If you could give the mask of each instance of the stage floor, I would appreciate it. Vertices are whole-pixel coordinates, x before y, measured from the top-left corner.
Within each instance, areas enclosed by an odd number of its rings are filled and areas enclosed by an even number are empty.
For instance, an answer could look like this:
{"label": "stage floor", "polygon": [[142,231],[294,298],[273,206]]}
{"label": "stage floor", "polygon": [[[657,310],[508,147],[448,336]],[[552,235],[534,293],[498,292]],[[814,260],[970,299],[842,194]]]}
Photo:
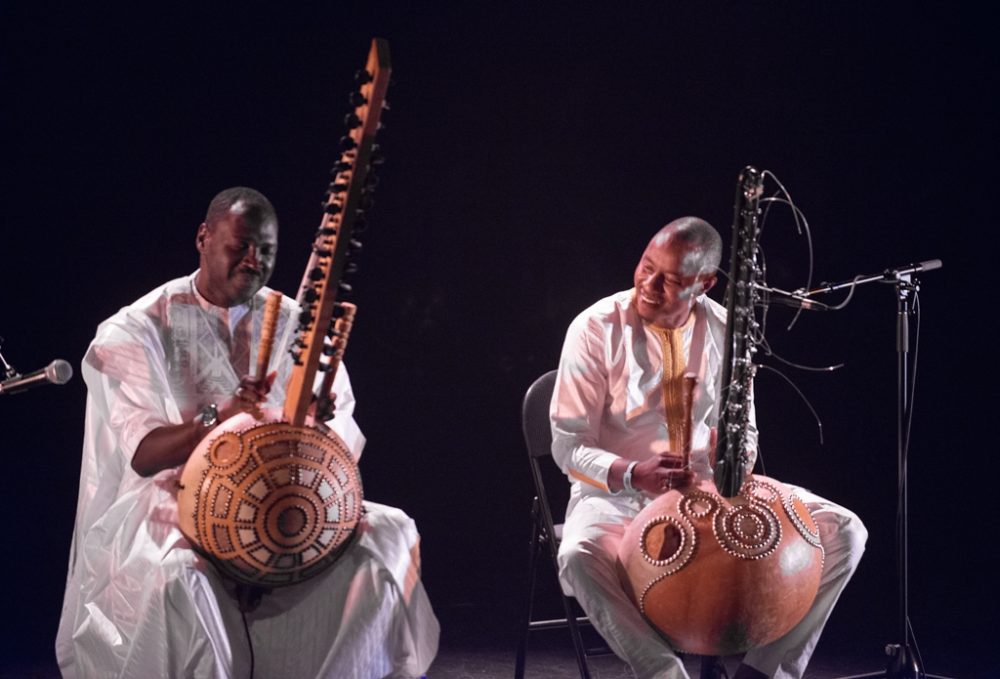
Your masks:
{"label": "stage floor", "polygon": [[[428,679],[513,678],[516,653],[512,647],[482,645],[453,646],[444,640],[439,654],[427,675]],[[529,646],[525,675],[526,679],[576,679],[579,675],[568,632],[564,630],[553,630],[534,634]],[[885,667],[884,657],[876,656],[877,648],[870,649],[873,653],[858,651],[828,650],[821,647],[815,653],[804,679],[835,679],[883,671]],[[630,669],[614,655],[604,655],[587,659],[592,679],[634,679]],[[958,672],[966,663],[936,658],[925,667],[928,677],[935,675],[957,679],[984,678],[991,676],[987,667],[974,674],[968,669]],[[689,674],[694,679],[699,676],[700,659],[688,656],[684,662]],[[739,663],[739,657],[724,658],[725,665],[732,676]]]}
{"label": "stage floor", "polygon": [[[438,655],[427,674],[427,679],[510,679],[514,674],[515,654],[512,647],[472,647],[444,643]],[[530,646],[526,666],[525,679],[576,679],[579,675],[568,637],[564,631],[545,632],[550,639],[535,638]],[[834,679],[879,671],[881,659],[859,654],[829,653],[817,652],[805,675],[805,679]],[[42,661],[4,665],[0,670],[0,679],[59,679],[60,675],[54,662]],[[633,675],[627,666],[613,655],[589,658],[588,664],[592,679],[633,679]],[[927,668],[928,676],[932,674],[957,679],[988,678],[990,674],[986,668],[977,673],[947,673],[949,663],[943,659],[937,659]],[[697,679],[700,665],[698,659],[690,658],[685,661],[689,675]],[[725,663],[732,674],[738,663],[738,658],[728,658]],[[950,663],[957,668],[960,662]]]}
{"label": "stage floor", "polygon": [[[514,673],[518,626],[511,624],[510,614],[477,606],[441,606],[437,611],[442,629],[439,653],[427,674],[427,679],[510,679]],[[805,675],[805,679],[835,679],[882,671],[885,667],[885,657],[881,655],[884,642],[879,640],[859,640],[837,635],[835,630],[827,630],[832,633],[822,638]],[[579,676],[568,631],[563,628],[532,633],[529,642],[525,679],[574,679]],[[985,679],[997,676],[991,664],[979,662],[967,652],[958,651],[959,643],[942,646],[927,639],[924,661],[926,677],[938,676],[953,679]],[[54,659],[17,658],[6,654],[0,662],[0,679],[59,679],[60,675]],[[609,654],[590,658],[588,662],[592,679],[632,679],[633,675],[627,666],[615,656]],[[695,679],[699,676],[700,660],[694,656],[684,660],[689,673]],[[600,639],[588,628],[584,637],[588,647],[599,647]],[[734,657],[724,659],[730,673],[734,672],[740,658]]]}
{"label": "stage floor", "polygon": [[[497,625],[498,616],[492,618],[480,607],[444,607],[437,611],[443,628],[440,650],[427,675],[428,679],[508,679],[514,676],[517,636],[517,625]],[[853,639],[840,628],[828,629],[817,648],[805,674],[805,679],[836,679],[880,672],[886,670],[885,639],[863,640]],[[556,629],[530,633],[525,674],[526,679],[576,679],[579,675],[568,629]],[[984,679],[996,677],[995,668],[987,663],[980,663],[969,653],[952,650],[957,644],[943,646],[936,640],[924,640],[924,669],[928,679],[933,676],[955,679]],[[634,677],[627,665],[611,653],[587,659],[592,679],[630,679]],[[603,646],[599,637],[590,628],[584,628],[585,644],[589,649]],[[699,676],[700,661],[699,657],[686,657],[685,662],[689,675],[695,679]],[[739,664],[739,656],[723,659],[731,675]]]}

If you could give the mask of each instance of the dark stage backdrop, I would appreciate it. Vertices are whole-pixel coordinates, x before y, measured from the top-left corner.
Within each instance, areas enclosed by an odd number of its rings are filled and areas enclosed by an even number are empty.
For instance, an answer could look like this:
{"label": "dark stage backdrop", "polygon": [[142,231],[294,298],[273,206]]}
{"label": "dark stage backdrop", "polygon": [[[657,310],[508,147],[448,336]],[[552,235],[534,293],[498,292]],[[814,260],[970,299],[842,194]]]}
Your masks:
{"label": "dark stage backdrop", "polygon": [[[534,377],[555,366],[567,323],[590,302],[630,285],[632,270],[649,236],[667,220],[689,213],[706,217],[729,242],[735,177],[749,163],[776,173],[810,221],[816,281],[836,281],[914,261],[941,258],[945,268],[922,276],[918,383],[910,462],[910,612],[930,672],[938,658],[976,658],[996,634],[991,556],[996,445],[988,431],[995,378],[989,269],[996,218],[996,48],[985,18],[959,3],[919,3],[644,3],[641,10],[527,3],[430,5],[331,3],[300,8],[8,2],[0,7],[2,88],[0,322],[4,356],[26,373],[60,356],[78,365],[98,322],[154,286],[195,269],[194,233],[214,192],[231,185],[256,186],[274,201],[283,224],[274,287],[292,295],[302,273],[353,78],[376,34],[392,44],[394,75],[381,143],[387,157],[356,284],[357,320],[347,357],[359,403],[357,417],[369,440],[362,466],[367,498],[403,507],[423,533],[424,580],[449,635],[457,612],[481,612],[482,626],[511,637],[523,586],[531,484],[519,429],[520,398]],[[875,669],[886,641],[897,641],[894,511],[896,492],[896,303],[891,285],[860,288],[846,311],[806,315],[787,333],[790,315],[776,309],[769,327],[772,344],[785,359],[813,365],[846,364],[832,375],[787,371],[824,423],[822,446],[810,410],[783,380],[767,372],[756,381],[763,454],[770,474],[811,488],[858,511],[872,532],[865,560],[830,621],[823,644],[870,648]],[[49,658],[59,613],[75,508],[86,389],[78,375],[71,383],[0,398],[6,524],[2,632],[13,658]],[[805,284],[809,249],[785,212],[774,211],[763,240],[772,284],[790,288]]]}

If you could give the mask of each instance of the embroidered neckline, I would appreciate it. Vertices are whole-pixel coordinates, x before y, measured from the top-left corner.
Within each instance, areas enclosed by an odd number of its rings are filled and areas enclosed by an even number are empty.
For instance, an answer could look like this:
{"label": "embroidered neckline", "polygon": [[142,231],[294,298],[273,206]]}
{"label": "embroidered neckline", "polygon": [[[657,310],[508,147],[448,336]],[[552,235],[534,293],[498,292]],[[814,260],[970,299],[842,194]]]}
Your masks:
{"label": "embroidered neckline", "polygon": [[[213,337],[226,356],[234,374],[239,372],[237,366],[233,365],[234,353],[235,330],[241,320],[249,315],[250,329],[249,344],[247,348],[249,354],[248,359],[251,365],[253,361],[253,350],[256,340],[255,336],[256,330],[253,315],[257,294],[251,297],[247,303],[228,308],[215,305],[210,302],[198,291],[196,283],[197,271],[189,279],[190,288],[195,299],[200,314],[206,322]],[[228,332],[229,341],[222,338],[216,325],[217,321],[223,323]],[[237,314],[234,322],[230,309],[241,309],[242,313]]]}

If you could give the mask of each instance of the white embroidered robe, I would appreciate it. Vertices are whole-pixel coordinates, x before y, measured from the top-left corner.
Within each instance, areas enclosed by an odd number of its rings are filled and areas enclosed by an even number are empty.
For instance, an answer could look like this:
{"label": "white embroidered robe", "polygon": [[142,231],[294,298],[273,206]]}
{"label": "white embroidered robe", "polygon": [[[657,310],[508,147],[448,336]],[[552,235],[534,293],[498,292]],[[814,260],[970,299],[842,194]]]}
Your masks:
{"label": "white embroidered robe", "polygon": [[[387,676],[420,677],[437,652],[438,624],[419,578],[419,537],[413,521],[400,510],[367,502],[359,538],[329,570],[303,583],[273,590],[247,618],[251,644],[236,604],[214,567],[194,552],[177,527],[176,485],[181,466],[143,479],[130,468],[131,457],[142,438],[157,427],[190,421],[207,402],[223,403],[255,362],[266,287],[246,306],[224,309],[212,306],[196,293],[193,275],[164,284],[102,323],[83,361],[82,372],[89,389],[79,499],[65,595],[56,648],[64,677],[248,677],[252,663],[255,677],[326,677],[368,679]],[[266,406],[281,408],[292,363],[286,350],[294,337],[297,303],[284,297],[271,362],[279,372]],[[330,425],[358,459],[365,440],[353,418],[354,399],[346,369],[340,368],[335,382],[336,414]]]}

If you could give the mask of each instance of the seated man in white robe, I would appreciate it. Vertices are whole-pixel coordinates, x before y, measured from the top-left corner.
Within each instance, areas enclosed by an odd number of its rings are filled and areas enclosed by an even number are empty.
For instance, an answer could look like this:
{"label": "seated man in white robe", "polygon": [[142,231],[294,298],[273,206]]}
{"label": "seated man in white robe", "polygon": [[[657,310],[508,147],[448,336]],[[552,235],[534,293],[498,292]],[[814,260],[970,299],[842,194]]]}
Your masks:
{"label": "seated man in white robe", "polygon": [[[81,365],[89,393],[78,506],[63,608],[55,649],[64,677],[326,677],[367,679],[422,676],[436,655],[439,627],[419,577],[419,537],[413,521],[399,509],[368,502],[352,543],[332,566],[304,582],[270,590],[253,610],[241,612],[230,583],[190,545],[178,528],[177,489],[184,463],[199,442],[228,417],[260,408],[281,408],[293,362],[287,350],[294,339],[298,304],[283,297],[271,361],[275,372],[262,380],[249,375],[256,360],[267,283],[275,262],[278,224],[271,202],[253,189],[233,188],[216,195],[195,237],[201,267],[193,274],[162,285],[102,323]],[[334,383],[335,415],[327,424],[358,460],[365,441],[352,415],[355,402],[346,370],[341,364]]]}
{"label": "seated man in white robe", "polygon": [[[714,286],[722,248],[721,238],[712,226],[699,218],[685,217],[667,224],[651,239],[636,268],[633,287],[600,300],[578,315],[567,332],[550,409],[554,458],[572,483],[559,556],[560,577],[565,593],[575,596],[611,649],[629,664],[638,679],[687,679],[687,669],[662,635],[649,624],[621,587],[615,561],[624,532],[639,512],[665,491],[713,478],[712,455],[726,333],[726,309],[705,295]],[[802,678],[827,618],[861,559],[868,533],[855,513],[806,490],[792,486],[816,520],[826,559],[818,594],[805,618],[778,640],[747,652],[733,679]],[[700,385],[688,422],[678,379],[689,372],[699,376]],[[679,442],[683,428],[691,427],[691,467],[683,467]],[[719,660],[703,663],[703,676],[725,676],[726,668]],[[748,473],[756,457],[756,427],[751,429]]]}

